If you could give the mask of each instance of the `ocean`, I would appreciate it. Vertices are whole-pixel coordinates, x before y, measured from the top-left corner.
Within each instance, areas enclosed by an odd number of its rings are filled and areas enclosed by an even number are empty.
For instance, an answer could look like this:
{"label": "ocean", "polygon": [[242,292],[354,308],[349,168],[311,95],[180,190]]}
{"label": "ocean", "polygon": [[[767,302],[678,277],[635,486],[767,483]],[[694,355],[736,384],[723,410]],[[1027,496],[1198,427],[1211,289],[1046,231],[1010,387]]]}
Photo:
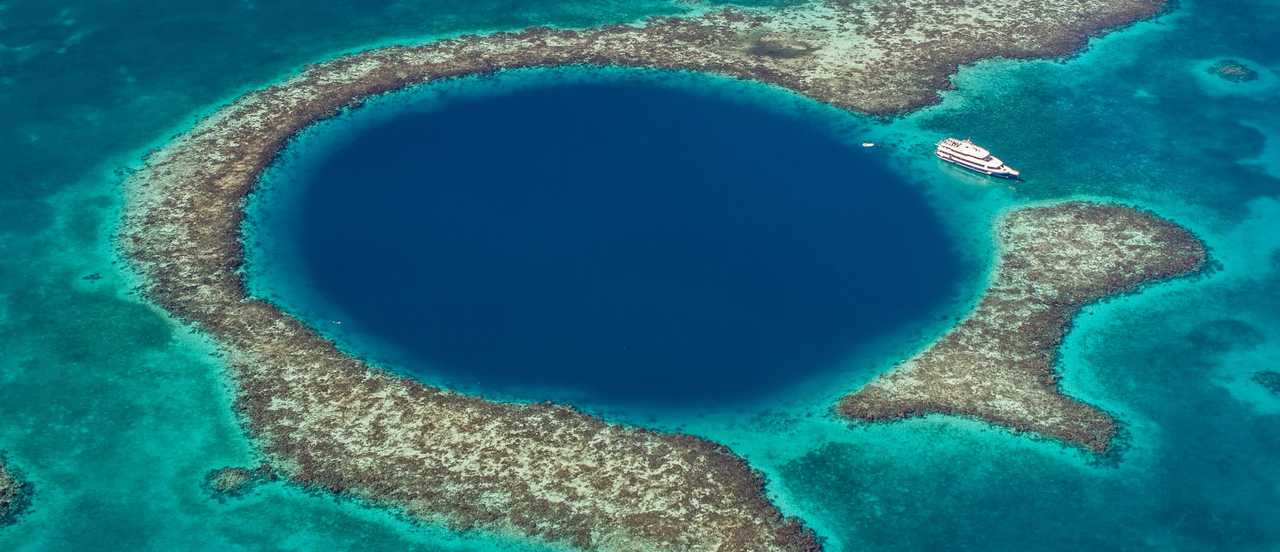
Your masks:
{"label": "ocean", "polygon": [[836,369],[860,346],[893,332],[918,331],[943,312],[973,275],[920,191],[890,168],[884,152],[848,142],[859,120],[761,85],[668,71],[569,69],[515,71],[501,76],[466,79],[394,94],[316,127],[290,146],[250,204],[248,279],[256,293],[285,307],[360,355],[448,388],[521,400],[555,400],[590,405],[705,411],[764,400],[815,373]]}
{"label": "ocean", "polygon": [[[393,334],[356,319],[325,331],[351,350],[410,372],[419,358],[440,359],[417,375],[433,382],[519,401],[559,397],[613,420],[693,433],[724,443],[767,474],[770,498],[817,530],[832,550],[1275,550],[1280,538],[1280,397],[1253,380],[1257,372],[1280,369],[1280,46],[1272,38],[1280,13],[1275,0],[1181,1],[1163,16],[1094,40],[1084,53],[1059,61],[990,60],[962,69],[938,105],[886,121],[843,113],[765,86],[660,72],[537,71],[455,82],[394,97],[347,116],[362,131],[324,152],[324,125],[305,135],[269,179],[317,154],[385,155],[404,142],[386,133],[444,127],[462,133],[559,120],[576,112],[608,113],[643,131],[607,140],[637,140],[663,131],[653,114],[675,115],[680,125],[665,127],[695,144],[659,143],[643,169],[661,170],[668,158],[719,173],[732,169],[699,117],[734,132],[722,144],[750,152],[758,170],[740,176],[743,215],[808,213],[800,233],[822,244],[821,257],[805,258],[782,242],[738,258],[796,270],[772,274],[794,285],[820,266],[918,291],[917,308],[877,331],[857,331],[858,314],[827,310],[827,325],[811,319],[775,353],[781,359],[816,358],[764,385],[719,394],[713,379],[691,386],[681,408],[626,393],[642,367],[596,379],[585,365],[525,368],[560,378],[545,390],[506,372],[469,382],[436,345],[404,353]],[[538,544],[414,524],[385,511],[274,482],[241,499],[213,500],[199,485],[208,469],[255,463],[253,448],[231,414],[228,388],[212,345],[135,296],[127,269],[112,247],[123,178],[142,156],[237,94],[283,78],[303,65],[367,46],[538,24],[581,26],[696,9],[683,2],[482,1],[282,3],[0,2],[0,142],[7,168],[0,178],[0,451],[34,486],[33,504],[16,525],[0,529],[0,547],[7,550],[186,549],[542,550]],[[991,222],[1006,209],[1068,198],[1119,201],[1153,211],[1195,231],[1210,247],[1214,270],[1088,307],[1067,336],[1060,368],[1064,390],[1111,412],[1124,424],[1118,457],[1098,460],[1076,450],[970,421],[938,416],[892,424],[852,425],[831,416],[833,401],[936,338],[972,305],[992,260]],[[272,268],[250,258],[254,292],[273,297],[315,323],[359,304],[337,292],[374,283],[373,273],[345,282],[270,287]],[[759,225],[723,226],[697,212],[731,195],[700,178],[665,181],[638,202],[654,210],[678,193],[693,196],[678,221],[716,239],[777,237]],[[955,171],[931,158],[932,142],[946,135],[970,136],[1021,170],[1027,180],[1010,185]],[[510,177],[464,189],[468,151],[457,150],[442,185],[410,190],[414,194],[504,194],[516,190]],[[313,174],[312,200],[298,228],[322,229],[350,191]],[[360,212],[397,208],[389,223],[428,224],[391,192],[361,196]],[[563,162],[574,201],[600,200],[588,178],[602,167]],[[954,268],[913,283],[899,281],[903,259],[916,255]],[[805,204],[816,199],[893,204],[858,220],[845,220],[834,206]],[[428,235],[422,256],[398,260],[422,278],[447,244]],[[1225,58],[1256,71],[1253,82],[1229,82],[1208,71]],[[819,195],[796,195],[799,180],[785,184],[786,202],[768,177],[807,171]],[[809,312],[822,312],[831,281],[802,295]],[[709,367],[721,355],[758,356],[697,341]],[[544,197],[528,201],[545,218],[571,206]],[[623,273],[671,260],[626,258],[613,267]],[[457,228],[493,228],[493,213],[474,213]],[[280,258],[274,270],[333,275]],[[538,288],[573,296],[547,271]],[[579,310],[574,323],[548,332],[593,330]],[[651,109],[647,117],[619,108],[622,97]],[[619,232],[643,219],[619,216],[607,221]],[[859,251],[875,250],[882,265],[859,265]],[[837,352],[799,351],[812,338]],[[829,176],[851,172],[868,177],[857,184]],[[524,250],[555,241],[530,234]],[[289,191],[282,180],[256,200]],[[727,308],[724,302],[695,305],[705,313]],[[286,221],[259,220],[252,234]],[[794,156],[791,168],[763,153]],[[271,232],[282,248],[301,243]],[[395,259],[372,254],[360,266]],[[882,231],[910,225],[919,235]],[[851,257],[831,256],[843,244]]]}

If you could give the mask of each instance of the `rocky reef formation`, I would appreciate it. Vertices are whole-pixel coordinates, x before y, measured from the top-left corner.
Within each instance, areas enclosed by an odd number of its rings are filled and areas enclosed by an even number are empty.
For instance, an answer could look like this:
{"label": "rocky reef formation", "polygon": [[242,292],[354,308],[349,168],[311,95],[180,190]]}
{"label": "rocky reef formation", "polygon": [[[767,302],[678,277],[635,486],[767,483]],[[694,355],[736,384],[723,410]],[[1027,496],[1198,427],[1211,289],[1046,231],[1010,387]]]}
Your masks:
{"label": "rocky reef formation", "polygon": [[227,467],[211,470],[206,476],[201,486],[220,502],[224,501],[229,498],[236,498],[246,495],[259,485],[265,482],[271,481],[276,478],[274,470],[266,463],[255,468],[237,467]]}
{"label": "rocky reef formation", "polygon": [[1256,71],[1241,63],[1235,60],[1227,59],[1223,59],[1212,64],[1208,69],[1209,73],[1230,82],[1240,83],[1257,80],[1260,77]]}
{"label": "rocky reef formation", "polygon": [[1280,372],[1276,371],[1262,371],[1254,374],[1252,380],[1262,386],[1276,396],[1280,396]]}
{"label": "rocky reef formation", "polygon": [[30,502],[30,485],[23,480],[0,460],[0,528],[13,523]]}
{"label": "rocky reef formation", "polygon": [[840,401],[837,412],[852,419],[879,421],[938,413],[973,417],[1017,430],[1037,433],[1080,446],[1099,454],[1107,452],[1116,433],[1116,422],[1104,411],[1061,393],[1055,368],[1058,348],[1073,316],[1085,305],[1106,297],[1131,291],[1141,285],[1199,271],[1206,261],[1206,248],[1191,233],[1154,215],[1123,206],[1075,202],[1018,210],[1006,215],[998,226],[999,264],[976,310],[930,347]]}
{"label": "rocky reef formation", "polygon": [[482,528],[602,550],[811,550],[819,547],[813,534],[765,500],[762,478],[727,448],[701,439],[614,425],[561,406],[502,404],[443,391],[366,366],[271,304],[248,297],[240,276],[242,201],[285,142],[306,126],[378,93],[439,79],[511,68],[579,64],[641,66],[703,71],[778,84],[829,103],[873,113],[893,113],[932,102],[957,65],[988,57],[1052,56],[1068,52],[1093,33],[1157,13],[1163,0],[1083,0],[1067,4],[1042,0],[937,1],[911,0],[848,2],[834,0],[781,9],[736,9],[585,30],[532,29],[360,52],[309,67],[288,81],[249,93],[212,114],[148,158],[131,177],[120,246],[142,274],[144,294],[177,317],[203,329],[221,344],[236,387],[236,409],[275,470],[295,481],[399,508],[411,516],[460,528]]}

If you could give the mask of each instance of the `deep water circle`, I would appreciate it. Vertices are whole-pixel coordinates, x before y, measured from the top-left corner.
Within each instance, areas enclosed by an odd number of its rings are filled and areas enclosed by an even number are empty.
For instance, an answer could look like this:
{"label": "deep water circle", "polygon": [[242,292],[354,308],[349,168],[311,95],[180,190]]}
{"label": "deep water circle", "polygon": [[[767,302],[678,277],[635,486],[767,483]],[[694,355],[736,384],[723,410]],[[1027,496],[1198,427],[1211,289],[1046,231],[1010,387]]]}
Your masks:
{"label": "deep water circle", "polygon": [[350,125],[349,135],[287,179],[297,197],[271,207],[285,224],[259,239],[260,254],[294,268],[256,283],[290,305],[288,286],[308,286],[314,312],[336,313],[346,334],[371,336],[386,355],[436,381],[534,399],[574,396],[599,404],[698,405],[756,400],[823,370],[830,370],[861,343],[922,320],[950,298],[960,264],[934,215],[921,196],[882,163],[883,153],[850,146],[813,119],[687,89],[646,82],[576,82],[457,100],[431,111],[407,110],[372,124]]}

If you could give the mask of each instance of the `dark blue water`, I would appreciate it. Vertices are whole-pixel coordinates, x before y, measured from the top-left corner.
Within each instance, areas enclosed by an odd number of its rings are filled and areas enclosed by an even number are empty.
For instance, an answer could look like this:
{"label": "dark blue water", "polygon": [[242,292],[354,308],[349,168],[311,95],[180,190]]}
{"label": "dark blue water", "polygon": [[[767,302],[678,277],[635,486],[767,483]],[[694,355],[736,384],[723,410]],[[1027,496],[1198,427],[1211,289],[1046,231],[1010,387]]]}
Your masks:
{"label": "dark blue water", "polygon": [[536,399],[536,389],[555,389],[609,404],[701,404],[758,398],[818,371],[832,368],[859,343],[884,331],[919,322],[949,296],[960,265],[924,199],[881,164],[876,153],[850,147],[816,122],[761,107],[651,83],[612,82],[564,84],[448,103],[439,111],[406,113],[359,129],[299,177],[300,200],[278,208],[299,209],[292,229],[269,239],[294,242],[273,246],[297,256],[304,280],[353,329],[393,345],[406,365],[434,376]]}

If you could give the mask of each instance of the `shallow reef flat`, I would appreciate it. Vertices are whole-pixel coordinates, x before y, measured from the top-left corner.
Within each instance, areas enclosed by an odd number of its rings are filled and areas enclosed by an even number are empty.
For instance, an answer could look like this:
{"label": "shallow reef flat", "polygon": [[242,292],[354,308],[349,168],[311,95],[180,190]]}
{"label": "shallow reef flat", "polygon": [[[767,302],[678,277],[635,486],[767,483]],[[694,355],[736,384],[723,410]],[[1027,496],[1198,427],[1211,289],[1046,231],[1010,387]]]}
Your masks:
{"label": "shallow reef flat", "polygon": [[0,527],[13,523],[29,501],[29,485],[24,481],[2,462],[0,462]]}
{"label": "shallow reef flat", "polygon": [[443,77],[518,67],[581,64],[632,65],[711,72],[779,85],[831,104],[873,114],[901,113],[937,101],[937,91],[950,87],[949,77],[960,65],[994,57],[1027,58],[1060,56],[1081,48],[1087,38],[1109,29],[1158,14],[1165,0],[1086,0],[1064,3],[1041,0],[1009,0],[965,1],[909,0],[857,2],[825,0],[782,9],[727,9],[690,17],[653,18],[636,25],[614,25],[582,30],[561,30],[537,27],[518,32],[472,35],[410,47],[387,47],[345,57],[307,69],[298,79],[313,78],[347,80],[364,87],[332,96],[344,100]]}
{"label": "shallow reef flat", "polygon": [[994,274],[976,309],[967,318],[923,352],[842,399],[837,408],[843,416],[863,420],[890,420],[936,413],[969,416],[1014,429],[1049,436],[1104,455],[1111,448],[1116,432],[1116,421],[1104,411],[1061,393],[1055,368],[1058,348],[1073,316],[1085,305],[1106,297],[1135,290],[1138,286],[1198,271],[1206,264],[1206,247],[1188,231],[1148,213],[1124,206],[1074,202],[1017,210],[1003,217],[998,230],[999,261]]}
{"label": "shallow reef flat", "polygon": [[[141,274],[144,295],[177,317],[205,331],[221,345],[235,388],[235,407],[274,471],[296,482],[396,507],[410,516],[462,529],[478,528],[594,550],[814,550],[821,547],[812,531],[782,514],[764,497],[762,477],[725,447],[697,438],[611,424],[563,406],[504,404],[442,390],[365,365],[273,305],[248,297],[240,271],[243,261],[240,238],[244,199],[287,140],[306,126],[376,94],[434,80],[511,68],[573,64],[606,64],[704,71],[774,83],[829,103],[872,113],[892,113],[931,103],[957,65],[992,56],[1020,57],[1062,55],[1099,31],[1157,13],[1159,0],[1087,0],[1065,4],[1040,0],[966,2],[913,1],[821,2],[774,10],[735,9],[584,30],[529,29],[521,32],[465,36],[423,45],[374,49],[314,65],[282,83],[244,95],[150,155],[130,179],[119,246]],[[1151,219],[1120,210],[1110,228],[1144,237]]]}

